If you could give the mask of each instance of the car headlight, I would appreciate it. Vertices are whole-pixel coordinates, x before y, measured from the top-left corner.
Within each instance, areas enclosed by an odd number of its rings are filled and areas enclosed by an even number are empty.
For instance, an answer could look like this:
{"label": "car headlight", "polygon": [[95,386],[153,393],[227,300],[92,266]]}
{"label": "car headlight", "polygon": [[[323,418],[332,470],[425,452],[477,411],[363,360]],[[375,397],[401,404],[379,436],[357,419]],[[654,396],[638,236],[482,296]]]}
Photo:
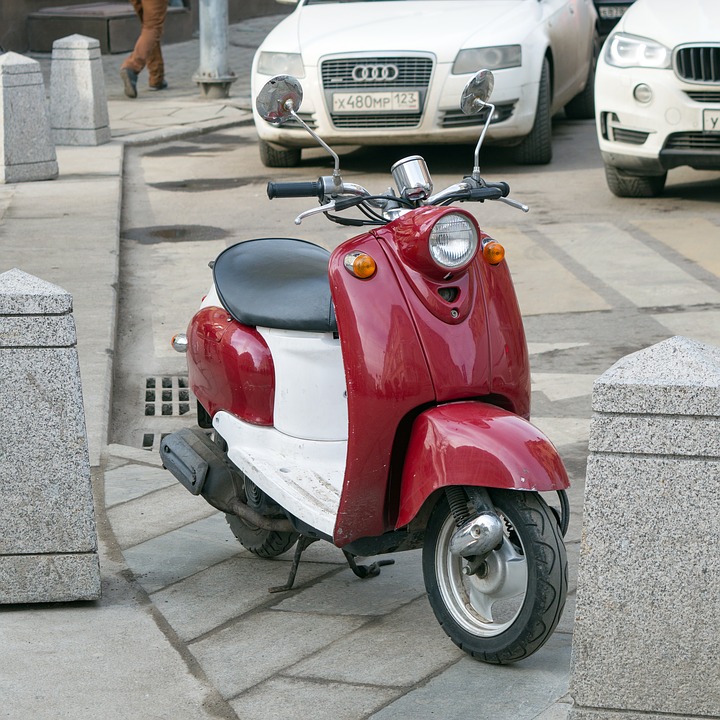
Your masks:
{"label": "car headlight", "polygon": [[259,73],[271,76],[280,75],[289,75],[299,78],[305,78],[305,73],[301,55],[297,53],[287,53],[261,52],[258,59],[257,70]]}
{"label": "car headlight", "polygon": [[474,256],[478,246],[478,238],[475,228],[468,218],[463,215],[455,213],[448,213],[439,219],[433,227],[430,233],[428,243],[431,256],[435,262],[443,268],[449,270],[457,269],[468,263]]}
{"label": "car headlight", "polygon": [[646,38],[618,32],[610,38],[605,47],[605,61],[610,65],[623,68],[632,67],[663,68],[669,68],[671,63],[671,50],[656,41]]}
{"label": "car headlight", "polygon": [[452,74],[463,74],[474,73],[481,69],[494,70],[521,66],[522,53],[520,44],[500,46],[475,48],[461,50],[456,57],[452,70]]}

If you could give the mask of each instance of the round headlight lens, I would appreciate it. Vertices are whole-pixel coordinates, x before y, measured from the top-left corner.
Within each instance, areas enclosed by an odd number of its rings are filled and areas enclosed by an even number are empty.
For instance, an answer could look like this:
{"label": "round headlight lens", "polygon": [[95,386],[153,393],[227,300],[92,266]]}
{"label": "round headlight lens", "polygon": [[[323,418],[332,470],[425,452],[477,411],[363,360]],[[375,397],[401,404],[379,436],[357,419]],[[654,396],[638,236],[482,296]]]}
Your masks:
{"label": "round headlight lens", "polygon": [[449,213],[440,218],[431,231],[429,238],[429,250],[434,261],[440,266],[449,270],[461,267],[470,261],[475,254],[478,246],[478,237],[474,226],[470,220],[462,214]]}

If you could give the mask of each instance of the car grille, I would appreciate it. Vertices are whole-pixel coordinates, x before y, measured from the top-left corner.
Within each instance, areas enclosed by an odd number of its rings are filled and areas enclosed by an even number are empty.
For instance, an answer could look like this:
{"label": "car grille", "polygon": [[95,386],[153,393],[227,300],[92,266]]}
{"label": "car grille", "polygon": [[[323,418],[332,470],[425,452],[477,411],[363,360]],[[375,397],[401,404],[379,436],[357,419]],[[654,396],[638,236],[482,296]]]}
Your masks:
{"label": "car grille", "polygon": [[720,103],[720,91],[686,91],[686,94],[694,101],[702,103]]}
{"label": "car grille", "polygon": [[[325,60],[321,65],[321,76],[328,108],[332,108],[332,93],[336,91],[351,91],[381,92],[399,89],[418,91],[420,96],[420,110],[411,112],[365,113],[329,113],[334,126],[341,129],[359,129],[406,128],[418,126],[421,120],[426,95],[433,69],[433,61],[430,57],[410,56],[411,57],[350,58]],[[386,79],[363,77],[361,68],[369,68],[374,66],[392,67],[398,71]]]}
{"label": "car grille", "polygon": [[671,134],[667,139],[665,145],[665,149],[672,150],[720,150],[720,133],[683,132]]}
{"label": "car grille", "polygon": [[[479,114],[473,115],[466,115],[460,110],[446,111],[443,115],[441,122],[441,126],[447,129],[469,127],[480,127],[486,120],[488,111],[485,107]],[[505,104],[497,105],[492,120],[492,124],[504,121],[511,117],[515,107],[515,102]]]}
{"label": "car grille", "polygon": [[[342,90],[366,89],[381,90],[395,88],[427,89],[431,76],[433,65],[432,59],[425,57],[384,57],[380,58],[360,58],[327,60],[322,63],[321,68],[323,86],[327,91]],[[398,69],[397,76],[390,80],[357,80],[352,76],[358,66],[370,66],[373,65],[393,65]]]}
{"label": "car grille", "polygon": [[693,46],[680,48],[676,53],[674,58],[675,72],[682,79],[694,82],[707,82],[711,83],[720,82],[720,44],[710,46]]}

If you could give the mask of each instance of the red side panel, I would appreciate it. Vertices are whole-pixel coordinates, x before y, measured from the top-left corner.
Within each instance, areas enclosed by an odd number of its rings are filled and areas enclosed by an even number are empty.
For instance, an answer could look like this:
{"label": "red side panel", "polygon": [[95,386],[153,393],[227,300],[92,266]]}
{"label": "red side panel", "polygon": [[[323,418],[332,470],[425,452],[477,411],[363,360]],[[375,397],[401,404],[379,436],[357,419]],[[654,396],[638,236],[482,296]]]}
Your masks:
{"label": "red side panel", "polygon": [[479,486],[522,490],[547,491],[563,489],[569,486],[567,475],[557,451],[544,434],[524,419],[494,406],[477,402],[462,402],[435,407],[424,412],[415,421],[403,471],[397,527],[402,527],[411,521],[426,500],[435,490],[452,485]]}
{"label": "red side panel", "polygon": [[200,402],[212,417],[219,410],[224,410],[249,423],[273,426],[274,386],[274,368],[270,351],[264,340],[255,329],[241,324],[230,318],[226,310],[216,307],[207,307],[200,310],[192,319],[188,329],[188,348],[187,357],[190,387]]}
{"label": "red side panel", "polygon": [[[348,452],[344,486],[334,534],[336,543],[341,547],[355,538],[380,535],[389,528],[385,513],[387,486],[393,444],[398,424],[406,414],[418,407],[434,401],[434,389],[414,324],[408,314],[405,300],[388,259],[375,238],[366,234],[347,242],[334,251],[330,261],[330,277],[347,379],[349,425]],[[377,264],[377,272],[371,279],[361,280],[351,275],[342,264],[345,254],[352,251],[361,251],[373,257]]]}

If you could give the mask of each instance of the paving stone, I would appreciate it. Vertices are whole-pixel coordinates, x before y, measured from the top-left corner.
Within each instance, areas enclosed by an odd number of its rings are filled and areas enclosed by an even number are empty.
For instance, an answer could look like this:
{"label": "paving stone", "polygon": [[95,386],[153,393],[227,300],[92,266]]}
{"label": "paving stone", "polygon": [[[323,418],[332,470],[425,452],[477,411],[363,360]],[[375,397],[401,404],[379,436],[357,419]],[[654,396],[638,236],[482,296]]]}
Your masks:
{"label": "paving stone", "polygon": [[273,610],[253,614],[189,646],[190,651],[197,658],[206,674],[225,698],[234,698],[242,692],[270,678],[288,667],[330,645],[339,638],[346,638],[350,641],[357,636],[357,631],[367,620],[357,617],[288,613]]}
{"label": "paving stone", "polygon": [[363,682],[383,686],[411,686],[431,676],[462,657],[463,653],[455,646],[438,625],[426,599],[422,597],[395,612],[370,622],[352,635],[336,642],[289,669],[286,673],[296,677],[319,678],[352,683],[362,676]]}
{"label": "paving stone", "polygon": [[370,720],[423,720],[433,718],[480,718],[490,720],[517,720],[521,718],[534,718],[567,693],[570,661],[570,636],[554,634],[540,650],[526,660],[507,666],[497,666],[480,663],[466,656],[421,687],[409,693],[372,716]]}
{"label": "paving stone", "polygon": [[120,503],[129,501],[165,487],[174,486],[178,483],[171,474],[161,468],[146,467],[131,463],[128,463],[117,468],[105,472],[104,476],[105,494],[105,504],[108,509]]}
{"label": "paving stone", "polygon": [[134,546],[206,517],[217,512],[202,499],[194,496],[178,483],[168,487],[109,509],[107,514],[119,545],[124,549]]}
{"label": "paving stone", "polygon": [[395,559],[395,565],[382,567],[379,577],[360,579],[348,568],[344,571],[330,577],[321,584],[286,599],[278,605],[279,609],[286,611],[307,612],[331,612],[338,614],[357,615],[383,615],[391,612],[425,594],[421,563],[421,551],[417,550],[361,561],[369,563],[379,559]]}
{"label": "paving stone", "polygon": [[[285,583],[291,564],[288,560],[272,560],[259,558],[249,555],[234,556],[152,595],[151,599],[182,639],[191,640],[259,606],[275,602],[281,607],[288,601],[281,601],[288,593],[270,594],[268,588]],[[335,570],[326,563],[303,562],[296,578],[296,588],[291,592],[298,597],[309,594],[316,598],[315,586],[303,591],[303,583],[307,583]],[[325,612],[331,613],[337,611],[336,607],[325,605]],[[326,587],[327,581],[320,586],[321,591]],[[304,601],[303,606],[311,604]]]}
{"label": "paving stone", "polygon": [[188,524],[175,530],[124,550],[123,554],[128,565],[148,593],[154,592],[236,555],[244,550],[232,534],[222,514],[215,512],[209,517]]}
{"label": "paving stone", "polygon": [[362,720],[370,713],[397,697],[401,691],[382,688],[336,683],[324,681],[308,681],[280,677],[272,679],[253,688],[235,699],[230,703],[240,718],[251,718],[258,720],[265,718],[280,718],[287,720]]}

